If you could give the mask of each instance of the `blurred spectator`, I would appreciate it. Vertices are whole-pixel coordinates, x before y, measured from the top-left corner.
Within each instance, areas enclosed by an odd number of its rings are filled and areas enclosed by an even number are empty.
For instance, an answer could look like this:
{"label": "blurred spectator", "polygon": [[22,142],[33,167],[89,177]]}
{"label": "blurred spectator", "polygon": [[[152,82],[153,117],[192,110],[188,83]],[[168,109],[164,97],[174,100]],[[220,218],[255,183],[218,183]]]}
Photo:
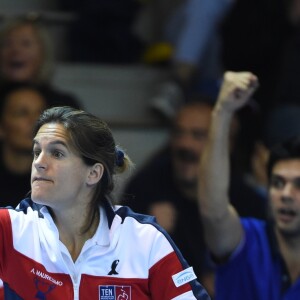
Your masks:
{"label": "blurred spectator", "polygon": [[[234,0],[185,0],[179,1],[171,2],[172,10],[161,23],[163,28],[161,36],[157,38],[156,44],[147,50],[144,57],[145,61],[153,62],[160,56],[152,54],[155,52],[164,51],[166,42],[171,46],[169,67],[170,71],[170,79],[158,86],[155,91],[151,104],[151,107],[165,117],[172,118],[180,106],[190,98],[190,93],[196,90],[203,94],[205,93],[210,96],[216,96],[218,92],[218,88],[219,80],[223,73],[223,65],[221,59],[221,42],[219,34],[221,24],[224,17],[228,12]],[[154,16],[154,23],[158,19]]]}
{"label": "blurred spectator", "polygon": [[228,149],[231,121],[237,110],[247,103],[258,86],[258,79],[252,72],[226,72],[219,96],[215,107],[209,134],[209,138],[203,151],[200,165],[199,180],[201,185],[199,191],[199,212],[202,217],[206,243],[216,263],[216,275],[215,300],[223,300],[242,299],[246,300],[259,299],[288,299],[293,300],[299,298],[299,274],[300,262],[299,258],[300,240],[299,210],[300,196],[299,190],[300,166],[300,142],[299,137],[291,139],[272,148],[267,168],[268,180],[268,220],[259,220],[255,218],[242,218],[230,203],[230,197],[228,193],[230,168],[230,154]]}
{"label": "blurred spectator", "polygon": [[143,45],[139,39],[132,30],[132,26],[140,6],[139,0],[91,0],[81,1],[77,0],[73,1],[67,0],[61,1],[61,7],[66,10],[74,12],[77,18],[72,24],[68,33],[69,51],[71,61],[93,63],[122,64],[137,62],[140,60],[140,55]]}
{"label": "blurred spectator", "polygon": [[67,105],[79,108],[81,105],[75,97],[67,93],[58,90],[51,85],[51,78],[54,68],[53,46],[47,31],[42,25],[41,21],[24,17],[10,19],[2,28],[0,35],[0,87],[13,82],[22,82],[33,83],[37,85],[44,96],[51,105]]}
{"label": "blurred spectator", "polygon": [[[288,103],[283,103],[275,106],[264,116],[262,121],[258,123],[257,135],[255,139],[250,158],[250,168],[245,177],[246,182],[252,187],[255,192],[259,194],[267,200],[268,179],[267,172],[267,163],[269,158],[270,150],[276,145],[296,136],[300,136],[300,105]],[[258,122],[256,118],[254,122]]]}
{"label": "blurred spectator", "polygon": [[[204,259],[206,251],[202,233],[201,222],[197,208],[197,186],[198,160],[207,141],[209,125],[211,118],[213,102],[209,99],[201,98],[184,105],[178,112],[171,127],[170,139],[167,145],[130,179],[124,191],[122,204],[126,204],[138,212],[151,214],[156,216],[158,222],[169,232],[180,248],[189,262],[194,268],[199,277],[211,294],[211,281],[205,279],[211,279],[211,269]],[[253,198],[253,192],[249,186],[245,185],[239,177],[232,175],[230,191],[232,198],[232,202],[242,215],[250,215],[265,219],[265,203],[259,198]],[[234,140],[239,126],[234,120],[232,124],[232,144],[234,148]],[[197,237],[197,243],[194,242]]]}
{"label": "blurred spectator", "polygon": [[47,106],[47,102],[40,90],[33,85],[20,83],[0,88],[0,180],[2,184],[0,191],[0,200],[1,206],[16,206],[20,199],[25,197],[30,190],[30,178],[32,159],[32,133],[33,127],[39,115]]}

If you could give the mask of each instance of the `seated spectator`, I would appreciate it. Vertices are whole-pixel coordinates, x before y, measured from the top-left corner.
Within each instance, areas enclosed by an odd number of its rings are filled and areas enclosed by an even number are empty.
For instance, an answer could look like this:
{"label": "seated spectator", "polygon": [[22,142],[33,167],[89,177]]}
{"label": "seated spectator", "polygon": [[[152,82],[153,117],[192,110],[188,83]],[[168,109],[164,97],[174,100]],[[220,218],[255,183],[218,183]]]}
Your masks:
{"label": "seated spectator", "polygon": [[11,206],[15,207],[19,202],[21,197],[23,199],[30,190],[30,177],[32,158],[32,135],[33,127],[39,115],[47,106],[47,102],[42,93],[35,87],[29,84],[21,83],[0,88],[0,181],[2,184],[0,191],[0,206]]}
{"label": "seated spectator", "polygon": [[[194,268],[199,277],[208,290],[213,294],[212,289],[208,287],[211,283],[211,268],[204,259],[206,251],[205,243],[202,237],[201,220],[197,208],[197,186],[198,162],[208,138],[208,130],[212,115],[212,102],[205,98],[201,98],[194,102],[190,102],[179,110],[172,125],[169,143],[131,178],[124,189],[124,204],[128,205],[138,212],[147,213],[156,216],[158,222],[168,231],[179,246],[187,259]],[[254,216],[265,219],[265,204],[259,197],[252,199],[253,191],[233,174],[231,184],[232,202],[243,215]],[[232,122],[232,134],[237,126],[236,122]],[[243,192],[243,198],[237,197]]]}
{"label": "seated spectator", "polygon": [[81,106],[77,99],[72,95],[58,90],[51,85],[51,79],[54,69],[54,62],[53,46],[47,31],[42,25],[39,20],[34,20],[26,17],[9,19],[0,32],[0,87],[10,83],[19,82],[33,83],[37,85],[50,105],[68,105],[78,108]]}
{"label": "seated spectator", "polygon": [[270,150],[275,145],[283,142],[289,138],[300,134],[300,121],[299,117],[300,113],[300,106],[296,104],[287,103],[283,103],[275,106],[262,116],[260,116],[262,120],[258,120],[258,114],[254,120],[257,124],[256,135],[250,151],[249,168],[245,175],[245,182],[250,185],[256,193],[260,194],[267,202],[268,196],[268,187],[267,164],[269,157]]}
{"label": "seated spectator", "polygon": [[201,158],[199,178],[200,187],[198,200],[200,217],[202,218],[206,243],[217,265],[216,276],[215,299],[221,300],[244,299],[242,300],[289,299],[299,299],[300,284],[299,277],[300,263],[299,254],[300,248],[299,195],[300,161],[300,141],[299,136],[287,140],[272,147],[267,167],[269,204],[269,218],[265,220],[259,220],[255,218],[243,218],[230,203],[229,185],[230,163],[230,154],[228,150],[230,141],[229,136],[231,121],[237,110],[246,105],[258,86],[258,79],[252,72],[226,72],[221,90],[215,106],[208,139]]}

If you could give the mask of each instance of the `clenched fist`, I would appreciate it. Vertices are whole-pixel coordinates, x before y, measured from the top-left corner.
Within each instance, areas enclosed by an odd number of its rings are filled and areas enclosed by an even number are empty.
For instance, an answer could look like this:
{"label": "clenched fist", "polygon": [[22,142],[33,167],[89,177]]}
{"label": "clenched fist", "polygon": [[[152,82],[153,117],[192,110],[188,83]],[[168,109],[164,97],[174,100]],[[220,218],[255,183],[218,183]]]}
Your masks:
{"label": "clenched fist", "polygon": [[224,75],[223,82],[219,94],[216,105],[216,109],[229,112],[233,112],[245,105],[251,97],[259,85],[258,83],[258,79],[253,73],[249,72],[237,72],[227,71]]}

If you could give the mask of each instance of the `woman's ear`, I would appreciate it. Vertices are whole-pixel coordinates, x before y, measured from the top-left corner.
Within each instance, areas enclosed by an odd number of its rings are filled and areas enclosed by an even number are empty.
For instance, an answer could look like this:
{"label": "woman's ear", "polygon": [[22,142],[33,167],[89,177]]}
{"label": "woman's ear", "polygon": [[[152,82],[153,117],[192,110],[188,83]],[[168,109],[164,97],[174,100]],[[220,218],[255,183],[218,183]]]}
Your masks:
{"label": "woman's ear", "polygon": [[88,175],[87,182],[88,185],[93,185],[98,183],[102,177],[104,172],[104,166],[100,163],[95,163],[94,165],[90,167],[90,171]]}

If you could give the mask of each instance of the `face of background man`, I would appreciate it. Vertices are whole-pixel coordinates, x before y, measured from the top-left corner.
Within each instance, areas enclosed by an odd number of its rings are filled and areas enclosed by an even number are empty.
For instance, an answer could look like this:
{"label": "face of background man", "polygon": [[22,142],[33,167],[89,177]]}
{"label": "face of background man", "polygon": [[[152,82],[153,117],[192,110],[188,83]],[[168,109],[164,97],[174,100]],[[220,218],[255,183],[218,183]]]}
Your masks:
{"label": "face of background man", "polygon": [[171,136],[171,145],[173,169],[175,180],[180,184],[186,187],[194,187],[197,181],[198,161],[202,153],[203,149],[208,137],[209,125],[210,125],[212,109],[209,105],[197,103],[184,108],[180,111],[175,120]]}

